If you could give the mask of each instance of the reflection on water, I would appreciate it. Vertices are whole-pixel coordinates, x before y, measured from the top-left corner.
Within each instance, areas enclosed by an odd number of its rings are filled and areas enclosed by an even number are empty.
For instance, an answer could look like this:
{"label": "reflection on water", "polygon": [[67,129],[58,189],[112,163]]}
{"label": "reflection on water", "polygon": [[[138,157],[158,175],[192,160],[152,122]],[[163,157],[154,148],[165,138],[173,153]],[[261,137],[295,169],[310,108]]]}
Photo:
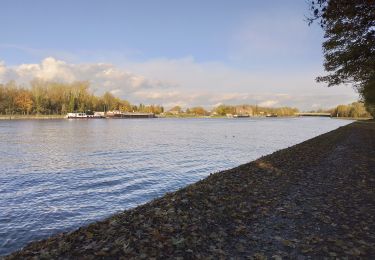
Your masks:
{"label": "reflection on water", "polygon": [[242,164],[279,149],[284,148],[351,122],[326,118],[265,118],[261,119],[145,119],[123,120],[80,120],[0,121],[0,256],[20,248],[32,240],[40,239],[61,231],[70,230],[94,220],[103,218],[118,211],[133,207],[205,177],[210,173]]}

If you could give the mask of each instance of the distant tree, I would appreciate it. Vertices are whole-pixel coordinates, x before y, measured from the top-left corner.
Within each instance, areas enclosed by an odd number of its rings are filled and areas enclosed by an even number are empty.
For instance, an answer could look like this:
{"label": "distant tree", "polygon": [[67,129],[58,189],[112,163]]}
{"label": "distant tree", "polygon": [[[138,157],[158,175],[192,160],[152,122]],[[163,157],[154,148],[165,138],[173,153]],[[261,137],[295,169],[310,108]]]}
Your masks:
{"label": "distant tree", "polygon": [[249,105],[243,104],[244,105],[239,105],[235,106],[235,113],[237,114],[241,114],[239,115],[244,114],[251,115],[255,114],[252,112],[254,111],[253,107]]}
{"label": "distant tree", "polygon": [[151,106],[147,106],[147,112],[150,113],[158,114],[163,113],[164,109],[162,106],[158,105],[149,105]]}
{"label": "distant tree", "polygon": [[33,107],[33,102],[31,93],[27,90],[23,89],[19,91],[15,97],[15,104],[20,111],[24,114],[29,114]]}
{"label": "distant tree", "polygon": [[[120,109],[123,111],[137,111],[137,106],[133,106],[127,101],[116,97],[108,91],[101,97],[95,96],[90,90],[89,82],[83,81],[70,83],[52,82],[40,80],[34,80],[30,82],[30,87],[18,86],[15,81],[11,81],[5,84],[0,84],[0,113],[5,114],[21,113],[26,114],[32,113],[41,114],[63,114],[70,112],[81,111],[79,112],[98,111]],[[141,105],[141,109],[147,109],[156,113],[164,109],[160,106],[147,106]]]}
{"label": "distant tree", "polygon": [[366,110],[364,104],[361,102],[354,102],[354,103],[347,105],[339,105],[334,109],[331,111],[332,116],[342,117],[361,118],[368,118],[371,116],[370,115]]}
{"label": "distant tree", "polygon": [[92,108],[91,101],[90,103],[91,94],[89,91],[89,84],[87,81],[84,81],[80,82],[74,82],[71,86],[74,90],[76,94],[77,103],[78,111],[82,111],[91,110]]}
{"label": "distant tree", "polygon": [[71,93],[69,97],[69,109],[68,107],[69,112],[73,112],[76,111],[77,107],[76,104],[76,100],[75,96]]}
{"label": "distant tree", "polygon": [[137,112],[138,111],[138,107],[136,105],[132,105],[132,112]]}
{"label": "distant tree", "polygon": [[31,90],[33,98],[34,105],[35,107],[35,111],[37,114],[41,114],[44,113],[47,108],[47,91],[46,82],[39,80],[33,80],[31,83]]}
{"label": "distant tree", "polygon": [[374,116],[375,112],[375,0],[353,0],[349,1],[339,0],[310,0],[310,7],[313,14],[308,19],[310,24],[314,21],[318,21],[325,32],[325,42],[323,43],[324,57],[324,66],[329,75],[317,77],[317,82],[326,82],[330,86],[351,83],[358,90],[365,102],[367,108]]}
{"label": "distant tree", "polygon": [[105,92],[105,93],[102,98],[103,98],[104,104],[107,111],[116,109],[117,101],[113,94],[109,92]]}
{"label": "distant tree", "polygon": [[364,103],[356,102],[355,102],[350,105],[350,107],[349,116],[354,118],[367,117],[369,116],[363,104]]}
{"label": "distant tree", "polygon": [[5,104],[6,96],[5,89],[3,84],[0,84],[0,113],[2,113],[3,112],[5,108]]}
{"label": "distant tree", "polygon": [[130,112],[132,111],[132,107],[130,103],[129,102],[125,100],[122,100],[120,101],[119,110],[125,112]]}
{"label": "distant tree", "polygon": [[11,81],[5,84],[5,92],[4,90],[5,97],[4,102],[5,112],[8,114],[12,114],[15,112],[16,108],[16,98],[18,90],[18,88],[15,81]]}
{"label": "distant tree", "polygon": [[194,107],[189,109],[191,114],[197,115],[200,116],[208,115],[208,112],[202,107]]}
{"label": "distant tree", "polygon": [[234,114],[236,110],[237,109],[233,106],[228,106],[223,104],[218,106],[213,110],[219,115],[224,116],[227,114]]}
{"label": "distant tree", "polygon": [[137,109],[138,112],[144,112],[145,106],[144,104],[140,103]]}
{"label": "distant tree", "polygon": [[349,115],[349,111],[350,111],[348,106],[344,105],[341,105],[337,106],[337,116],[340,117],[348,117]]}
{"label": "distant tree", "polygon": [[171,112],[178,113],[182,113],[182,108],[179,106],[175,106],[173,107],[168,111]]}

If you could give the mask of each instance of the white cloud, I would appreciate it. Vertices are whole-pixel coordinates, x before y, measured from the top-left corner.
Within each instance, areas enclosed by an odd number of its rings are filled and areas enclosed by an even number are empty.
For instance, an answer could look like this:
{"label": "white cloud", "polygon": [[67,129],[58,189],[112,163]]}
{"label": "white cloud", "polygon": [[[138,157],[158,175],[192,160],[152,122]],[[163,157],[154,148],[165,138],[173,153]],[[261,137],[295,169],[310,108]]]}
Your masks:
{"label": "white cloud", "polygon": [[107,91],[135,103],[161,104],[167,107],[178,105],[185,107],[190,106],[204,106],[208,108],[218,104],[257,104],[263,106],[293,106],[306,110],[314,108],[314,104],[318,104],[322,107],[331,107],[338,104],[352,102],[357,98],[357,94],[348,87],[326,88],[318,85],[314,82],[314,78],[319,72],[304,71],[302,67],[301,71],[247,71],[243,69],[234,68],[219,62],[197,62],[191,57],[179,59],[157,59],[140,62],[125,61],[121,66],[108,63],[85,63],[81,64],[71,63],[49,57],[36,64],[23,64],[16,66],[6,66],[4,62],[0,62],[0,83],[15,80],[25,84],[34,78],[55,81],[70,82],[78,80],[89,80],[95,94],[99,95]]}
{"label": "white cloud", "polygon": [[21,76],[24,75],[38,78],[46,80],[54,80],[58,81],[71,82],[77,79],[74,74],[74,70],[67,63],[63,61],[57,60],[51,57],[47,57],[49,58],[44,59],[40,65],[36,64],[24,64],[18,67],[16,70]]}
{"label": "white cloud", "polygon": [[161,88],[169,86],[161,81],[147,79],[141,75],[137,75],[121,68],[117,67],[112,64],[99,63],[83,64],[73,64],[47,56],[40,64],[22,64],[17,66],[7,67],[4,62],[0,63],[0,82],[6,82],[10,80],[15,80],[21,83],[26,84],[35,78],[50,81],[68,82],[89,80],[93,89],[98,95],[106,91],[110,91],[119,95],[124,96],[140,89],[146,89],[156,87]]}
{"label": "white cloud", "polygon": [[315,109],[321,108],[322,107],[321,104],[319,104],[315,103],[314,105],[313,103],[311,107]]}
{"label": "white cloud", "polygon": [[261,102],[260,101],[259,106],[264,107],[271,107],[276,105],[280,102],[276,100],[266,100]]}
{"label": "white cloud", "polygon": [[0,78],[1,80],[1,76],[5,74],[7,69],[5,65],[5,62],[0,60]]}

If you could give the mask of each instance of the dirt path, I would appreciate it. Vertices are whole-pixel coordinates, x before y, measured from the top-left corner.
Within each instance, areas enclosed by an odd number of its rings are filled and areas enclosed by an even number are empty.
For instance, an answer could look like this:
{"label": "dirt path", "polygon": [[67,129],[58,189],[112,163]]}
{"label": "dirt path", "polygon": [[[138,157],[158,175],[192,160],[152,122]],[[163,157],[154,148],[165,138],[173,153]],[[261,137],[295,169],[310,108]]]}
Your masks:
{"label": "dirt path", "polygon": [[87,259],[102,258],[154,258],[159,259],[172,258],[189,259],[204,258],[267,259],[284,259],[288,258],[303,259],[329,257],[342,257],[375,259],[375,121],[366,121],[351,124],[292,147],[277,152],[236,168],[211,175],[206,179],[146,204],[67,234],[61,234],[46,240],[32,243],[21,251],[16,252],[6,258],[12,259],[37,257],[46,258],[83,258]]}

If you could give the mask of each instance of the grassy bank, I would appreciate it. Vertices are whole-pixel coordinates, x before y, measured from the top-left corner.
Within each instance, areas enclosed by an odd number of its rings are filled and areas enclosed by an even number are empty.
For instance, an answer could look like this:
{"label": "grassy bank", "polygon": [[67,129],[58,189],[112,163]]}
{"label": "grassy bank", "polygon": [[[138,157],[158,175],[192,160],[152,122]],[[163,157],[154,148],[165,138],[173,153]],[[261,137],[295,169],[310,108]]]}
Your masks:
{"label": "grassy bank", "polygon": [[35,120],[42,119],[40,120],[47,119],[60,119],[64,118],[65,115],[0,115],[0,120]]}
{"label": "grassy bank", "polygon": [[45,240],[32,243],[24,249],[4,258],[9,259],[25,259],[35,257],[61,259],[133,258],[154,259],[176,258],[185,259],[209,258],[214,259],[243,258],[264,259],[295,259],[333,257],[365,258],[374,259],[375,255],[375,121],[360,121],[346,126],[232,169],[213,174],[199,182],[138,207],[112,216],[107,219],[65,234],[60,234]]}

